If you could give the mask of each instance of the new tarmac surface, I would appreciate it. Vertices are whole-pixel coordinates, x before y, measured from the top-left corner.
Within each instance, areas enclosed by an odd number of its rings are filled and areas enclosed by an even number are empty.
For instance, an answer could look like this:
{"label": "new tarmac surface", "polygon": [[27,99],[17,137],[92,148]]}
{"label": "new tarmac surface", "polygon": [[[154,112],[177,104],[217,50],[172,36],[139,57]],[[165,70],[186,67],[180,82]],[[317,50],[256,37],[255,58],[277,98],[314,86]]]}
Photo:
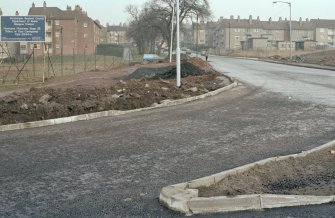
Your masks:
{"label": "new tarmac surface", "polygon": [[[305,101],[251,86],[240,85],[234,89],[206,99],[178,106],[163,108],[120,116],[39,128],[5,132],[0,132],[0,217],[157,217],[183,217],[181,215],[170,211],[161,206],[158,201],[159,192],[161,187],[202,177],[269,157],[289,154],[311,149],[334,139],[335,131],[335,108],[331,105],[320,104],[315,101]],[[325,205],[223,214],[197,217],[333,217],[335,213],[335,205]],[[235,62],[238,66],[246,62]]]}

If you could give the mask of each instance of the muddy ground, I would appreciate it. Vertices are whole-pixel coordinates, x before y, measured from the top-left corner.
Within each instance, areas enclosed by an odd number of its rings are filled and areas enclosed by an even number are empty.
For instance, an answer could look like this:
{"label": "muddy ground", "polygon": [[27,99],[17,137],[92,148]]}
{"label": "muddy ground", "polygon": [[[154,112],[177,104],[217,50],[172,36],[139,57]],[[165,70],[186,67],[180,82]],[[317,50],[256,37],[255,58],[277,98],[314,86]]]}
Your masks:
{"label": "muddy ground", "polygon": [[26,122],[50,119],[109,110],[128,110],[147,107],[157,104],[166,99],[179,99],[203,94],[223,87],[232,83],[229,79],[216,72],[211,69],[210,65],[198,58],[189,58],[183,62],[181,67],[182,75],[182,86],[177,88],[175,84],[175,77],[176,73],[175,66],[167,63],[163,64],[143,66],[129,69],[128,73],[120,69],[123,73],[112,72],[109,74],[118,75],[118,77],[112,76],[105,72],[98,72],[81,75],[68,81],[50,83],[46,86],[42,87],[33,87],[28,90],[19,90],[3,96],[0,100],[0,125]]}
{"label": "muddy ground", "polygon": [[[307,54],[299,55],[294,55],[292,58],[294,62],[310,64],[313,64],[323,66],[328,66],[335,67],[335,50],[327,50],[323,51],[319,51],[311,52]],[[270,59],[278,61],[286,62],[289,61],[289,57],[284,57],[277,55],[270,57]]]}
{"label": "muddy ground", "polygon": [[324,196],[335,195],[335,154],[332,154],[331,150],[334,151],[335,147],[331,148],[308,155],[304,157],[282,161],[274,163],[269,163],[263,166],[254,167],[246,172],[225,178],[216,185],[208,188],[201,188],[199,191],[199,196],[205,197],[227,195],[225,196],[230,196],[250,194],[278,194],[301,195],[311,195]]}

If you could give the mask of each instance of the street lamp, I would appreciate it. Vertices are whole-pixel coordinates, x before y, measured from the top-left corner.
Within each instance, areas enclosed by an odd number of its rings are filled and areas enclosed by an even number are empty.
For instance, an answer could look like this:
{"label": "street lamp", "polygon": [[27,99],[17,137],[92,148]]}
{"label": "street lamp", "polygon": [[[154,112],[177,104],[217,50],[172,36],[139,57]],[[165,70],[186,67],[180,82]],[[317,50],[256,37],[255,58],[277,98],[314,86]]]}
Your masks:
{"label": "street lamp", "polygon": [[172,54],[173,48],[172,50],[173,42],[173,32],[174,24],[175,8],[175,4],[176,3],[172,2],[172,11],[171,26],[171,32],[170,39],[171,37],[170,42],[170,64],[172,61]]}
{"label": "street lamp", "polygon": [[177,0],[176,5],[176,17],[177,17],[176,21],[177,29],[176,38],[177,42],[176,55],[176,69],[177,73],[176,78],[176,86],[179,87],[180,87],[181,83],[181,74],[180,51],[180,24],[179,26],[180,18],[179,12],[180,8],[180,0]]}
{"label": "street lamp", "polygon": [[292,62],[292,27],[291,12],[291,8],[292,4],[291,2],[281,1],[274,1],[273,4],[280,3],[284,3],[289,5],[290,15],[289,32],[290,30],[290,62]]}

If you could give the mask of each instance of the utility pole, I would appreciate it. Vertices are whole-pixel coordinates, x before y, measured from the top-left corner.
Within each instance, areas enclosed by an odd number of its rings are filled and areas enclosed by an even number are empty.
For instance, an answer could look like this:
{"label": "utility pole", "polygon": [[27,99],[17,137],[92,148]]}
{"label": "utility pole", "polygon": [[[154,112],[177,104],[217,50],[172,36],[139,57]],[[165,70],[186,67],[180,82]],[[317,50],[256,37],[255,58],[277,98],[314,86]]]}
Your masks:
{"label": "utility pole", "polygon": [[179,13],[180,7],[180,0],[177,0],[176,8],[176,12],[177,20],[176,18],[177,28],[177,35],[176,33],[177,40],[176,57],[176,69],[177,73],[176,77],[176,86],[179,87],[180,87],[181,83],[181,71],[180,48],[180,23],[179,25],[180,19]]}
{"label": "utility pole", "polygon": [[171,37],[170,44],[170,64],[172,61],[172,54],[173,48],[172,50],[173,46],[173,38],[174,24],[175,4],[173,1],[172,11],[171,26],[171,32],[170,39]]}
{"label": "utility pole", "polygon": [[289,48],[290,46],[290,62],[292,62],[292,11],[291,13],[292,4],[291,2],[281,1],[274,1],[273,4],[280,3],[288,4],[289,6],[289,14],[290,18],[289,25],[289,32],[290,44]]}

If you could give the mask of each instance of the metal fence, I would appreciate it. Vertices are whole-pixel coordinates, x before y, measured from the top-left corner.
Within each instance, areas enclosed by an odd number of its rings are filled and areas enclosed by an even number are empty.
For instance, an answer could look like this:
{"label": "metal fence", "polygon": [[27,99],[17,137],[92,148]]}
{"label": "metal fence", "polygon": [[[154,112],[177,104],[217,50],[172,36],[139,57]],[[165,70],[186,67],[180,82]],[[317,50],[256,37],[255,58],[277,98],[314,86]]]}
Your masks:
{"label": "metal fence", "polygon": [[100,55],[96,54],[92,55],[70,55],[66,56],[58,55],[54,55],[36,56],[33,52],[27,55],[12,56],[11,54],[6,54],[6,58],[0,58],[0,86],[10,86],[24,84],[41,83],[45,82],[49,78],[66,76],[79,73],[93,71],[110,71],[114,68],[117,68],[121,66],[128,65],[141,61],[137,55],[135,59],[133,58],[134,50],[131,49],[132,53],[123,57],[113,55],[105,54]]}

